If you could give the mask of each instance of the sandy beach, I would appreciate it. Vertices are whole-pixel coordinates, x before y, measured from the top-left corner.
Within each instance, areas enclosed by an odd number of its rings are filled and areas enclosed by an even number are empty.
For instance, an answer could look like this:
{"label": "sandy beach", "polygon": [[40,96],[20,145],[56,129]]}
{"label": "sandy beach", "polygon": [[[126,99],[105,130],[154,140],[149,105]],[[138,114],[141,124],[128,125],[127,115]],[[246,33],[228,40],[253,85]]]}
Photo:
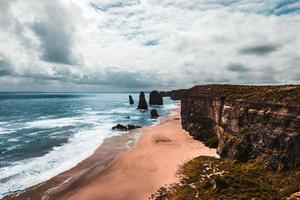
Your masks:
{"label": "sandy beach", "polygon": [[[110,149],[104,144],[90,157],[72,169],[62,174],[47,181],[39,186],[30,189],[23,194],[11,199],[48,199],[52,200],[60,199],[79,200],[77,199],[95,200],[103,199],[107,200],[114,199],[133,199],[147,199],[161,187],[178,181],[176,173],[180,165],[193,158],[201,155],[212,156],[217,156],[215,149],[210,149],[200,142],[191,138],[188,133],[181,128],[181,122],[178,108],[175,115],[168,116],[162,124],[142,129],[143,134],[138,144],[125,153],[120,153],[126,151],[126,147],[120,148],[112,153],[106,149]],[[106,156],[106,159],[100,159]],[[111,146],[111,143],[106,144]]]}

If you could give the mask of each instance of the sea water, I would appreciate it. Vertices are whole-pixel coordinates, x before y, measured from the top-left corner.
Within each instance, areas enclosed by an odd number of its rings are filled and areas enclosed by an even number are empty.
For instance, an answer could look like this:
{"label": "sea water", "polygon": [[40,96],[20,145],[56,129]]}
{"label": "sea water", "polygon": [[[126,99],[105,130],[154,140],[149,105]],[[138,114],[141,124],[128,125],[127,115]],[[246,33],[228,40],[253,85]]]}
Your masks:
{"label": "sea water", "polygon": [[[127,93],[0,93],[0,198],[10,193],[22,190],[47,180],[54,176],[75,166],[81,161],[91,155],[101,144],[105,138],[111,137],[123,133],[110,129],[115,125],[119,123],[124,124],[130,124],[144,126],[149,126],[159,122],[150,118],[149,111],[145,112],[136,109],[138,97],[138,93],[131,94],[135,101],[135,105],[129,105]],[[179,102],[173,101],[168,98],[164,98],[164,105],[155,107],[161,116],[165,116],[169,114],[172,109],[178,107]]]}

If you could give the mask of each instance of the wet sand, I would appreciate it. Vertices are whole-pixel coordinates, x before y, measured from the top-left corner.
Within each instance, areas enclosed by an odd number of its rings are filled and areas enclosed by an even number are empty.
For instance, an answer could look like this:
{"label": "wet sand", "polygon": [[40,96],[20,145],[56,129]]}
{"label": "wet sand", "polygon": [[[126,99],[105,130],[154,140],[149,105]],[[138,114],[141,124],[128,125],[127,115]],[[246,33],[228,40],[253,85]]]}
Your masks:
{"label": "wet sand", "polygon": [[[56,177],[61,179],[59,184],[51,184],[42,191],[39,192],[43,199],[47,199],[56,200],[61,199],[76,200],[80,199],[91,200],[108,200],[112,199],[117,200],[123,200],[147,199],[161,187],[178,181],[176,173],[180,165],[195,157],[203,155],[210,156],[217,156],[215,149],[210,149],[200,142],[193,139],[181,127],[179,111],[178,109],[175,115],[167,117],[162,124],[142,129],[143,134],[140,140],[136,146],[125,153],[123,153],[126,149],[122,148],[109,158],[110,152],[103,161],[104,156],[103,151],[105,145],[102,145],[91,157],[84,161],[74,168]],[[27,198],[15,198],[18,199],[37,199],[34,195],[37,189],[27,191]],[[50,182],[55,180],[55,178],[44,183]]]}
{"label": "wet sand", "polygon": [[95,174],[99,174],[105,169],[109,167],[114,161],[119,156],[135,146],[139,140],[142,133],[142,130],[137,129],[121,135],[105,139],[99,148],[95,151],[93,155],[84,160],[73,168],[62,173],[42,183],[35,186],[29,188],[19,194],[15,195],[8,196],[3,199],[8,200],[27,200],[56,199],[56,196],[60,196],[67,191],[74,189],[88,183],[90,179],[92,179]]}

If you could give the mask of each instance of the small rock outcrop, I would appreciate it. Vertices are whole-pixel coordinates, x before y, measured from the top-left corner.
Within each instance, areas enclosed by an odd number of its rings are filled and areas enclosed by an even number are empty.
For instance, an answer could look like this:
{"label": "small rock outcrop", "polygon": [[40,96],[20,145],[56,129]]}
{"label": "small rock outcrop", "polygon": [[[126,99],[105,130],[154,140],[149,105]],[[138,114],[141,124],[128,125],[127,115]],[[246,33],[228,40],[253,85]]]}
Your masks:
{"label": "small rock outcrop", "polygon": [[159,116],[159,115],[156,109],[152,109],[150,113],[151,114],[151,118],[154,119],[158,118]]}
{"label": "small rock outcrop", "polygon": [[112,130],[119,131],[127,131],[128,130],[127,127],[121,124],[118,124],[114,126],[113,125]]}
{"label": "small rock outcrop", "polygon": [[117,125],[112,127],[112,130],[119,131],[126,131],[135,129],[140,128],[142,127],[140,126],[128,124],[127,126],[121,124],[117,124]]}
{"label": "small rock outcrop", "polygon": [[163,98],[161,94],[157,91],[156,92],[155,90],[151,92],[149,96],[149,104],[152,105],[163,105]]}
{"label": "small rock outcrop", "polygon": [[148,106],[146,101],[144,92],[140,92],[138,105],[137,109],[148,110]]}
{"label": "small rock outcrop", "polygon": [[131,95],[129,95],[129,104],[132,104],[130,105],[134,104],[134,101]]}
{"label": "small rock outcrop", "polygon": [[134,129],[141,128],[141,126],[134,125],[128,124],[127,127],[128,130],[133,130]]}

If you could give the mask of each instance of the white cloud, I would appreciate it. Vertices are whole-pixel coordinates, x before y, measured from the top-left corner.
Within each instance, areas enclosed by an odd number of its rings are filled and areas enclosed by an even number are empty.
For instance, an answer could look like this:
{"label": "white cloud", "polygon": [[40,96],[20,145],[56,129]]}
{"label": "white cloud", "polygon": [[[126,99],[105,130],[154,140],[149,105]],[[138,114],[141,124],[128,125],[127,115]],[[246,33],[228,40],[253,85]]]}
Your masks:
{"label": "white cloud", "polygon": [[274,83],[300,83],[299,78],[295,77],[300,71],[300,57],[298,49],[300,49],[300,15],[297,2],[281,1],[254,1],[246,0],[242,1],[200,0],[189,1],[185,0],[62,0],[46,1],[30,0],[26,1],[15,0],[0,2],[0,90],[37,90],[60,91],[89,90],[108,91],[135,90],[152,88],[167,89],[189,87],[195,84],[216,83],[249,83],[253,84]]}

